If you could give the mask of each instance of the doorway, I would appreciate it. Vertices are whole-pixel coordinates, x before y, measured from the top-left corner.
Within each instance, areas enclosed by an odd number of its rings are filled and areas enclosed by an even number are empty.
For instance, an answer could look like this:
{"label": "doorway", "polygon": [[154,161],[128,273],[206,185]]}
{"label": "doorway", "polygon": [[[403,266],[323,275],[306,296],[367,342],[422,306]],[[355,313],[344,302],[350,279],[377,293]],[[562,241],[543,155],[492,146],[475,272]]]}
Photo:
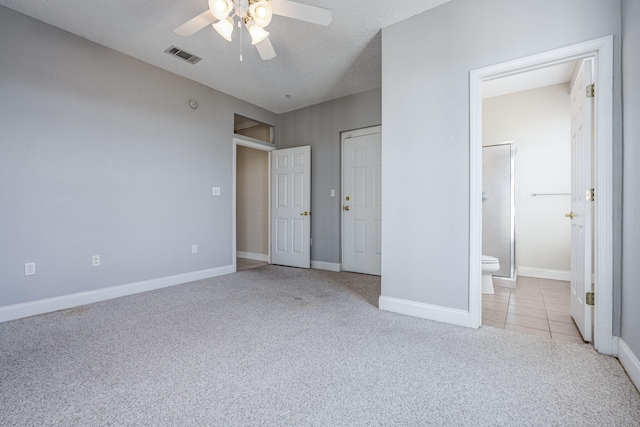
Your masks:
{"label": "doorway", "polygon": [[613,228],[612,217],[612,160],[612,123],[613,37],[607,37],[493,66],[471,71],[470,76],[470,226],[469,279],[470,284],[469,307],[472,327],[479,327],[482,321],[481,281],[482,227],[481,183],[482,179],[482,86],[483,82],[542,68],[566,62],[589,58],[593,60],[595,72],[594,79],[596,88],[600,88],[594,102],[594,133],[595,137],[594,152],[595,190],[598,197],[594,205],[594,290],[597,296],[594,311],[594,346],[600,353],[609,354],[614,353],[612,327],[612,288],[613,248],[611,238]]}
{"label": "doorway", "polygon": [[[582,64],[572,61],[564,64],[517,75],[523,85],[516,84],[509,78],[498,79],[483,87],[483,251],[483,256],[498,257],[500,269],[493,274],[494,294],[482,294],[482,324],[557,340],[584,342],[571,313],[571,225],[573,221],[564,215],[571,211],[572,131],[570,87],[578,91],[574,76]],[[515,251],[517,262],[517,277],[510,263]]]}
{"label": "doorway", "polygon": [[270,262],[270,190],[269,186],[270,178],[270,171],[269,154],[275,148],[239,138],[233,138],[233,191],[232,212],[233,224],[233,245],[232,249],[233,265],[233,272],[261,266]]}

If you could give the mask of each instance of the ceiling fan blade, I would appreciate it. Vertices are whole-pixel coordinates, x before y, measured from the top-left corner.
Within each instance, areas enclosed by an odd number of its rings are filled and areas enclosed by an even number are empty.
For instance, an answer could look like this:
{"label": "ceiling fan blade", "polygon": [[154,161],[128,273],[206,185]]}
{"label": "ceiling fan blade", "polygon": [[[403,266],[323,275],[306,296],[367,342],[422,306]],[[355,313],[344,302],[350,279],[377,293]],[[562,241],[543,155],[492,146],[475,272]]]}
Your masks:
{"label": "ceiling fan blade", "polygon": [[202,29],[218,20],[211,12],[208,8],[206,11],[197,16],[178,27],[173,31],[178,35],[186,37],[190,36]]}
{"label": "ceiling fan blade", "polygon": [[331,10],[285,0],[270,0],[273,13],[279,15],[309,22],[320,25],[328,26],[332,20],[332,12]]}
{"label": "ceiling fan blade", "polygon": [[259,43],[255,45],[261,58],[264,60],[268,60],[273,59],[276,55],[275,51],[268,37]]}

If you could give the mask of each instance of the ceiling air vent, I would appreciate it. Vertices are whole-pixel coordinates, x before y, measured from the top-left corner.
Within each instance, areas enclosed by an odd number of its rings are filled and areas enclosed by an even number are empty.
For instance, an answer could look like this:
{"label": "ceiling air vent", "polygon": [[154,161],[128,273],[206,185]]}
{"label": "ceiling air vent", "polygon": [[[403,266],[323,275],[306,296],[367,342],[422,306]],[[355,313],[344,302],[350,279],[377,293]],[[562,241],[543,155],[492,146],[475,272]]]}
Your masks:
{"label": "ceiling air vent", "polygon": [[176,47],[172,46],[165,50],[165,53],[172,55],[188,62],[191,64],[195,64],[201,60],[202,58],[196,56],[190,53]]}

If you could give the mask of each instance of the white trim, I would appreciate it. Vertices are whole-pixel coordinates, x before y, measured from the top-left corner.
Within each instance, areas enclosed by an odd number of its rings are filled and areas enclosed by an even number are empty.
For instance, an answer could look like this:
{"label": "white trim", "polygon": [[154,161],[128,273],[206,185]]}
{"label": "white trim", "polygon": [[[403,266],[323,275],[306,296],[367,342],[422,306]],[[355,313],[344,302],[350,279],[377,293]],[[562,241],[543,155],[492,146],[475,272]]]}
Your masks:
{"label": "white trim", "polygon": [[268,254],[263,254],[250,252],[238,251],[237,250],[236,255],[239,258],[251,259],[252,260],[269,262],[269,258]]}
{"label": "white trim", "polygon": [[612,96],[613,80],[613,35],[483,68],[470,71],[470,180],[469,305],[472,328],[481,325],[481,270],[480,265],[482,241],[482,211],[481,198],[482,176],[481,158],[482,136],[482,82],[578,59],[593,58],[595,63],[595,73],[594,78],[596,90],[594,118],[595,146],[594,187],[597,194],[594,209],[594,243],[595,251],[594,258],[595,274],[594,291],[597,296],[594,311],[594,347],[602,354],[613,354],[613,244],[612,240],[613,224],[613,100]]}
{"label": "white trim", "polygon": [[267,145],[269,143],[264,143],[264,144],[251,141],[252,140],[244,139],[241,137],[234,137],[233,140],[234,144],[256,149],[264,151],[273,151],[277,148],[273,144]]}
{"label": "white trim", "polygon": [[482,273],[481,269],[482,249],[482,84],[483,78],[479,76],[477,70],[471,70],[470,75],[470,142],[469,153],[470,157],[469,170],[470,177],[469,196],[470,200],[469,225],[469,312],[471,328],[479,328],[482,323],[481,291],[482,287],[481,282]]}
{"label": "white trim", "polygon": [[466,311],[454,309],[406,300],[389,297],[379,296],[379,309],[392,312],[441,322],[453,324],[461,326],[469,327],[471,323],[470,313]]}
{"label": "white trim", "polygon": [[571,270],[559,270],[518,266],[518,272],[519,276],[557,280],[566,281],[571,281]]}
{"label": "white trim", "polygon": [[233,265],[197,271],[127,284],[106,288],[67,295],[12,305],[0,307],[0,323],[21,318],[52,312],[130,295],[195,281],[233,273]]}
{"label": "white trim", "polygon": [[594,310],[594,346],[600,353],[613,355],[613,271],[613,160],[613,36],[601,39],[596,55],[594,83],[597,91],[594,101],[594,131],[595,135],[594,152],[594,185],[596,197],[594,204],[594,270],[595,274],[594,291],[596,295]]}
{"label": "white trim", "polygon": [[[268,165],[268,179],[269,197],[268,206],[269,224],[271,223],[270,192],[271,161],[270,152],[275,150],[277,147],[262,144],[236,137],[234,137],[232,141],[232,227],[232,245],[231,249],[232,261],[232,266],[233,272],[237,272],[237,264],[236,260],[237,252],[237,220],[236,216],[237,190],[237,146],[239,145],[263,151],[269,152]],[[270,263],[271,225],[268,228],[268,252],[266,261]]]}
{"label": "white trim", "polygon": [[311,260],[311,268],[314,269],[330,271],[336,272],[340,272],[341,270],[342,265],[339,263],[333,263],[318,261]]}
{"label": "white trim", "polygon": [[636,387],[640,392],[640,361],[636,355],[632,351],[621,338],[617,338],[618,354],[618,358],[620,362]]}

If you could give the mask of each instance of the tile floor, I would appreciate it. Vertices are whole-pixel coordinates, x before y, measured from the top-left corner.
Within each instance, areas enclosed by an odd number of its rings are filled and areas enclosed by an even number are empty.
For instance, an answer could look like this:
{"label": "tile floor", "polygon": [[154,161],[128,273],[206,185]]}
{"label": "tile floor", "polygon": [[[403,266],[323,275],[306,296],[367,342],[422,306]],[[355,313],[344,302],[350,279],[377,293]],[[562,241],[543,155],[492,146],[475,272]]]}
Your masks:
{"label": "tile floor", "polygon": [[570,293],[569,282],[519,276],[515,289],[494,286],[495,294],[482,296],[482,309],[483,325],[496,327],[563,341],[584,342],[570,314]]}
{"label": "tile floor", "polygon": [[267,262],[254,260],[250,259],[241,258],[237,258],[237,263],[236,270],[239,271],[251,269],[260,267],[268,264]]}

